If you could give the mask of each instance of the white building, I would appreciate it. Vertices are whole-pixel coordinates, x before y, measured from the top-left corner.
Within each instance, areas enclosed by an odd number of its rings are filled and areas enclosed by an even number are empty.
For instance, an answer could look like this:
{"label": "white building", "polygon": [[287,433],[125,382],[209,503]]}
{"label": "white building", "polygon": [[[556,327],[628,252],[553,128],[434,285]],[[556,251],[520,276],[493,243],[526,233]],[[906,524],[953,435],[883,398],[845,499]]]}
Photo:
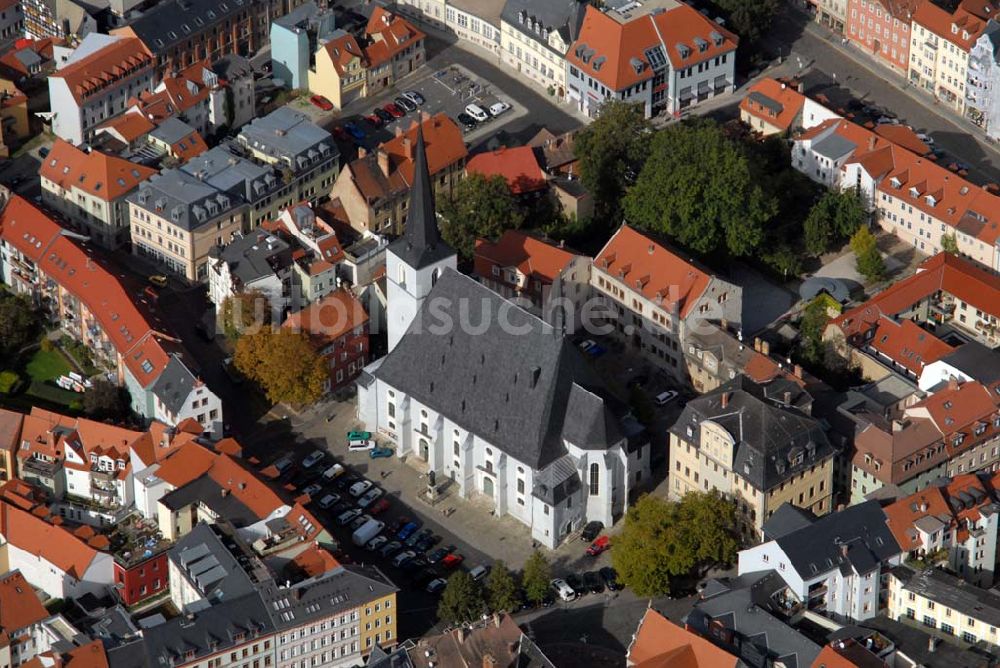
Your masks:
{"label": "white building", "polygon": [[876,616],[887,597],[887,576],[889,568],[901,564],[902,550],[887,525],[885,516],[877,501],[868,501],[816,519],[785,507],[764,524],[764,534],[772,540],[740,552],[738,562],[739,575],[772,569],[783,579],[796,599],[808,609],[842,621],[862,621]]}
{"label": "white building", "polygon": [[649,446],[642,428],[632,420],[619,420],[625,409],[604,394],[602,383],[574,345],[553,327],[454,269],[457,259],[438,234],[422,136],[418,137],[414,184],[405,234],[387,250],[389,355],[369,366],[358,385],[358,418],[372,431],[395,444],[397,454],[442,477],[450,478],[462,498],[485,497],[499,515],[510,515],[531,528],[532,538],[551,548],[589,521],[599,521],[609,526],[626,511],[630,490],[649,476]]}
{"label": "white building", "polygon": [[967,91],[967,115],[976,123],[983,127],[989,136],[995,139],[1000,138],[1000,23],[992,19],[988,23],[985,30],[972,47],[969,56]]}
{"label": "white building", "polygon": [[501,13],[501,49],[503,62],[512,70],[546,88],[557,99],[561,99],[567,94],[566,69],[566,55],[569,48],[578,35],[588,3],[584,0],[567,0],[560,2],[549,0],[507,0]]}
{"label": "white building", "polygon": [[98,125],[124,112],[129,99],[152,89],[155,78],[155,59],[139,39],[118,37],[92,33],[83,40],[67,61],[48,77],[53,134],[75,144],[79,144],[90,139]]}

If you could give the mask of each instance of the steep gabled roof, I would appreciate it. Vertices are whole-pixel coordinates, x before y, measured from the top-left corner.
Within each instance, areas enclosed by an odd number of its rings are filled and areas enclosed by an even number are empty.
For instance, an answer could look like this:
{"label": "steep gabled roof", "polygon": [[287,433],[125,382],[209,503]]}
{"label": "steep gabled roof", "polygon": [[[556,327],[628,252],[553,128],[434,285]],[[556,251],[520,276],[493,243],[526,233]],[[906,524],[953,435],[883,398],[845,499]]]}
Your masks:
{"label": "steep gabled roof", "polygon": [[48,156],[44,159],[39,174],[69,192],[75,187],[101,200],[112,202],[125,195],[151,176],[157,173],[157,170],[114,156],[105,154],[95,149],[84,151],[57,137]]}

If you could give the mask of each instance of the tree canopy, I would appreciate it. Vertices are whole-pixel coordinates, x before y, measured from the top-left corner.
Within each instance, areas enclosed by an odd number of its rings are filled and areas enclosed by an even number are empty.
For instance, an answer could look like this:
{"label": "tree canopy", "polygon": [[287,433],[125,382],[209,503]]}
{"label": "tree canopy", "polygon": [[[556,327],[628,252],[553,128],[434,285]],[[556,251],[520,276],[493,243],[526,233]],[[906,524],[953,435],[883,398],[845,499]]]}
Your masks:
{"label": "tree canopy", "polygon": [[92,386],[84,391],[82,402],[83,411],[90,417],[99,420],[109,419],[120,420],[128,416],[130,411],[128,393],[124,388],[117,386],[102,378],[97,378],[92,382]]}
{"label": "tree canopy", "polygon": [[828,190],[813,206],[804,222],[805,247],[812,255],[819,255],[827,251],[834,244],[850,238],[866,222],[867,216],[863,203],[856,193],[849,191]]}
{"label": "tree canopy", "polygon": [[624,207],[627,220],[641,228],[674,238],[683,246],[700,253],[726,251],[736,256],[751,255],[764,239],[764,225],[777,211],[777,201],[765,191],[754,177],[746,152],[735,142],[727,138],[718,123],[703,119],[692,119],[672,126],[655,134],[649,156],[635,184],[625,197]]}
{"label": "tree canopy", "polygon": [[484,603],[481,589],[477,582],[473,580],[467,572],[460,570],[451,575],[443,592],[438,608],[438,617],[443,621],[454,624],[470,621],[477,619],[484,613]]}
{"label": "tree canopy", "polygon": [[715,0],[714,4],[727,15],[729,28],[739,36],[742,44],[756,45],[769,29],[779,8],[778,0]]}
{"label": "tree canopy", "polygon": [[498,560],[493,565],[486,582],[486,588],[489,606],[492,611],[514,612],[519,604],[517,593],[517,583],[504,561]]}
{"label": "tree canopy", "polygon": [[635,181],[647,157],[652,133],[642,106],[618,100],[607,100],[601,107],[597,118],[574,137],[574,152],[579,161],[579,172],[582,183],[594,199],[596,220],[605,220],[610,227],[615,226],[621,217],[620,203],[626,191]]}
{"label": "tree canopy", "polygon": [[718,493],[714,492],[689,492],[678,503],[645,494],[630,510],[625,519],[625,525],[612,550],[612,561],[621,581],[641,597],[654,596],[669,592],[671,577],[689,574],[698,566],[729,563],[735,559],[740,544],[737,535],[735,506]]}
{"label": "tree canopy", "polygon": [[22,295],[16,295],[0,290],[0,360],[10,364],[23,347],[34,341],[41,331],[41,318],[29,299]]}
{"label": "tree canopy", "polygon": [[255,332],[271,323],[271,305],[268,296],[258,290],[252,290],[227,297],[223,300],[220,317],[220,322],[225,335],[233,341],[242,335]]}
{"label": "tree canopy", "polygon": [[550,591],[552,576],[550,564],[542,553],[536,550],[531,555],[524,566],[522,578],[522,584],[527,600],[532,603],[539,604],[544,600]]}
{"label": "tree canopy", "polygon": [[317,353],[306,334],[283,328],[276,330],[264,328],[257,332],[242,336],[237,340],[234,357],[234,363],[238,371],[258,384],[265,392],[269,400],[276,403],[283,402],[298,404],[315,403],[323,394],[327,372],[324,361]]}
{"label": "tree canopy", "polygon": [[885,274],[884,262],[878,249],[876,239],[867,226],[861,226],[851,238],[850,245],[856,257],[857,270],[868,280],[874,282],[882,279]]}
{"label": "tree canopy", "polygon": [[504,177],[499,175],[488,177],[474,172],[457,184],[451,197],[442,200],[440,206],[441,215],[440,228],[443,239],[465,259],[472,258],[476,238],[497,239],[506,229],[518,229],[524,221],[523,214]]}
{"label": "tree canopy", "polygon": [[950,254],[957,255],[958,253],[957,236],[953,233],[946,233],[941,236],[941,245],[942,251]]}

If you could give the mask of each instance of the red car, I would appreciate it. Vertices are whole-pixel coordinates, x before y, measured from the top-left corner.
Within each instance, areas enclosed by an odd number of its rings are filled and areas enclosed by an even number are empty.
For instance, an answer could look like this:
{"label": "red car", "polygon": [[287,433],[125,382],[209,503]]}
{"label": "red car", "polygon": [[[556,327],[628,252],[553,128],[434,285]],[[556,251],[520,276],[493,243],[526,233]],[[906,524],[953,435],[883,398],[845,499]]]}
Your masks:
{"label": "red car", "polygon": [[384,121],[375,114],[372,114],[364,117],[367,122],[371,125],[376,128],[380,128],[384,125]]}
{"label": "red car", "polygon": [[611,548],[610,538],[607,536],[599,536],[588,548],[586,553],[591,556],[597,556]]}
{"label": "red car", "polygon": [[464,561],[464,557],[460,554],[456,553],[451,553],[442,559],[441,564],[444,569],[451,570],[456,568]]}
{"label": "red car", "polygon": [[383,109],[390,114],[395,118],[401,118],[405,116],[405,111],[404,111],[394,103],[389,103],[384,105]]}
{"label": "red car", "polygon": [[374,504],[368,509],[368,513],[374,516],[380,514],[385,511],[390,507],[390,501],[385,498],[381,498]]}
{"label": "red car", "polygon": [[310,102],[315,106],[324,111],[329,111],[333,110],[334,106],[328,99],[321,95],[314,95],[310,98]]}
{"label": "red car", "polygon": [[342,141],[349,141],[350,138],[346,131],[340,126],[336,126],[331,130],[336,139]]}

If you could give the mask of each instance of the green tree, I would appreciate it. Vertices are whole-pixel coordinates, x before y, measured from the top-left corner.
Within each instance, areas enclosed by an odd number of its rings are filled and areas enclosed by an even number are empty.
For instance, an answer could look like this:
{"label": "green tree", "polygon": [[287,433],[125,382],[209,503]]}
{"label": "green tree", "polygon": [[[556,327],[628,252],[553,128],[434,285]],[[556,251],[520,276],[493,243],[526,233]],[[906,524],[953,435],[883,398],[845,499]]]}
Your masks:
{"label": "green tree", "polygon": [[626,191],[635,181],[648,155],[649,142],[652,132],[641,105],[615,100],[610,100],[602,104],[597,118],[574,137],[574,152],[579,161],[579,172],[582,183],[594,199],[595,209],[595,219],[606,221],[609,227],[617,225],[621,215],[620,203]]}
{"label": "green tree", "polygon": [[709,565],[730,563],[735,559],[739,545],[735,506],[716,491],[708,492],[688,492],[678,503],[647,495],[642,496],[626,516],[625,524],[612,549],[612,561],[621,581],[641,597],[661,595],[670,591],[671,577],[690,574],[697,567]]}
{"label": "green tree", "polygon": [[9,365],[21,350],[25,346],[35,340],[41,330],[41,318],[29,299],[22,295],[16,295],[6,292],[0,292],[0,359]]}
{"label": "green tree", "polygon": [[957,239],[955,233],[942,234],[941,243],[942,251],[950,254],[957,255],[958,253]]}
{"label": "green tree", "polygon": [[855,192],[847,191],[839,191],[829,190],[813,205],[804,223],[804,230],[806,249],[812,254],[817,256],[827,251],[833,243],[849,238],[865,223],[867,215],[862,202]]}
{"label": "green tree", "polygon": [[823,365],[825,358],[825,346],[823,340],[823,335],[830,318],[824,299],[818,297],[811,302],[807,306],[799,323],[800,341],[800,352],[805,361],[814,365]]}
{"label": "green tree", "polygon": [[783,279],[787,280],[791,276],[799,274],[801,270],[801,260],[799,255],[787,244],[783,243],[779,243],[771,247],[774,249],[769,252],[765,252],[762,258],[767,265],[776,272],[781,274]]}
{"label": "green tree", "polygon": [[649,156],[635,184],[625,197],[624,208],[627,219],[638,227],[673,237],[687,248],[702,253],[728,250],[734,256],[750,255],[763,241],[765,224],[777,211],[777,200],[765,192],[754,177],[746,154],[739,145],[727,138],[718,124],[707,119],[693,119],[671,126],[655,135]]}
{"label": "green tree", "polygon": [[296,404],[308,404],[317,401],[323,394],[325,382],[328,376],[323,358],[318,355],[306,334],[285,328],[275,330],[264,328],[258,332],[240,337],[235,346],[234,363],[238,371],[258,384],[265,392],[269,400],[275,403],[284,402]]}
{"label": "green tree", "polygon": [[870,282],[881,280],[885,274],[885,269],[882,257],[878,250],[876,239],[867,226],[863,226],[851,237],[850,246],[856,257],[857,270]]}
{"label": "green tree", "polygon": [[82,409],[89,417],[99,420],[111,419],[120,420],[128,416],[130,411],[128,392],[123,388],[115,385],[102,378],[98,378],[92,382],[92,386],[84,390],[82,402]]}
{"label": "green tree", "polygon": [[271,323],[272,309],[268,296],[256,289],[226,297],[223,301],[220,316],[221,326],[228,339],[237,340],[241,335],[258,331]]}
{"label": "green tree", "polygon": [[537,550],[531,554],[524,567],[522,578],[522,584],[527,600],[532,603],[537,604],[542,602],[550,592],[552,575],[550,563],[541,552]]}
{"label": "green tree", "polygon": [[470,621],[479,618],[485,608],[480,587],[470,576],[467,572],[459,570],[450,576],[438,606],[438,617],[443,621],[454,624]]}
{"label": "green tree", "polygon": [[465,259],[471,259],[477,238],[497,239],[506,229],[518,229],[525,219],[504,177],[497,175],[489,177],[474,172],[457,184],[451,197],[443,200],[440,205],[441,219],[440,229],[443,239]]}
{"label": "green tree", "polygon": [[715,5],[727,15],[728,20],[727,27],[740,36],[741,44],[756,45],[768,31],[779,8],[778,0],[715,0]]}
{"label": "green tree", "polygon": [[517,607],[518,603],[516,579],[501,559],[494,563],[486,582],[487,599],[491,610],[495,612],[513,612]]}

